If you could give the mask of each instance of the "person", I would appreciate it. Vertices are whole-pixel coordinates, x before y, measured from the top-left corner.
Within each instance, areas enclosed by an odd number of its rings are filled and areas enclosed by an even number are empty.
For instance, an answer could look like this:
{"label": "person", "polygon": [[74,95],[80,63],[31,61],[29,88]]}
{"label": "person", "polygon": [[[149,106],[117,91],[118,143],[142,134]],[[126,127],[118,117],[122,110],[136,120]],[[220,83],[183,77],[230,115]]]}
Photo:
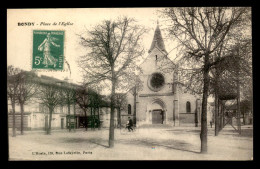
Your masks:
{"label": "person", "polygon": [[210,123],[211,129],[212,127],[213,122],[211,120]]}
{"label": "person", "polygon": [[125,127],[127,127],[129,132],[134,130],[133,129],[133,127],[132,129],[133,125],[133,122],[131,118],[129,116],[128,119],[127,126]]}
{"label": "person", "polygon": [[54,65],[54,69],[56,66],[57,59],[54,58],[51,53],[51,45],[55,46],[56,47],[60,47],[60,45],[56,45],[58,44],[54,43],[54,39],[55,40],[57,39],[53,37],[52,38],[49,32],[47,35],[47,36],[42,43],[38,46],[38,50],[41,51],[43,51],[43,65],[44,63],[45,67],[48,67],[48,65]]}

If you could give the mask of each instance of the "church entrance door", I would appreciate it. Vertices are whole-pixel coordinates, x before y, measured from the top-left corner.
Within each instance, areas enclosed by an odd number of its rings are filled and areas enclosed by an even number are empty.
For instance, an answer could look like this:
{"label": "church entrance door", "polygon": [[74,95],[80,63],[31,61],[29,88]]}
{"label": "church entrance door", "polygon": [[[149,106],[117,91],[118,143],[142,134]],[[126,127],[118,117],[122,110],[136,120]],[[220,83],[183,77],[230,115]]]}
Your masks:
{"label": "church entrance door", "polygon": [[153,110],[152,115],[152,124],[163,124],[163,111],[160,109],[155,109],[157,110]]}

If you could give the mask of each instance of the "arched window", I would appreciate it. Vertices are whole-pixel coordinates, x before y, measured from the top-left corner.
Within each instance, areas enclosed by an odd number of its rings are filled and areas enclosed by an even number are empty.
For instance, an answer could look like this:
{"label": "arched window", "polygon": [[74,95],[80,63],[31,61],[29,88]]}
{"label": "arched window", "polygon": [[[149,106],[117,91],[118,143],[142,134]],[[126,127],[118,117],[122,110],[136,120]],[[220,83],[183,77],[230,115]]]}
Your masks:
{"label": "arched window", "polygon": [[131,114],[131,104],[128,104],[128,114]]}
{"label": "arched window", "polygon": [[186,111],[187,113],[191,113],[191,105],[189,101],[187,101],[186,104]]}

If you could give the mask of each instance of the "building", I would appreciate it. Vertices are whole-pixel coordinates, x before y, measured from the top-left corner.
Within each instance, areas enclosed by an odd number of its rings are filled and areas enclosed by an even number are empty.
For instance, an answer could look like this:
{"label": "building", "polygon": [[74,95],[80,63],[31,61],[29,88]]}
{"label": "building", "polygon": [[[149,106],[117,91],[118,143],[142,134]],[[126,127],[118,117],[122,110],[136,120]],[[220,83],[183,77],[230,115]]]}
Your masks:
{"label": "building", "polygon": [[[41,99],[38,94],[36,94],[29,100],[28,100],[24,106],[24,118],[23,116],[24,121],[23,126],[24,130],[45,130],[48,124],[49,112],[48,108],[42,104]],[[55,108],[52,115],[52,129],[64,129],[68,128],[69,124],[69,117],[71,117],[71,121],[72,127],[78,128],[85,127],[85,115],[83,111],[78,104],[71,103],[70,108],[70,116],[68,110],[68,105],[64,104],[60,104],[57,106]],[[102,127],[109,127],[110,114],[110,110],[107,105],[102,102],[103,104],[94,110],[89,107],[86,114],[89,121],[93,117],[98,118],[102,123]],[[60,88],[69,87],[74,87],[74,89],[81,86],[73,83],[70,83],[68,79],[60,80],[56,78],[42,75],[43,76],[39,76],[35,75],[33,80],[36,81],[38,85],[35,85],[35,89],[41,88],[41,84],[47,84],[51,83],[56,85]],[[21,118],[20,105],[16,103],[15,108],[16,112],[15,113],[15,125],[18,131],[21,129]],[[13,113],[11,104],[9,99],[8,102],[8,124],[9,128],[13,128]],[[115,115],[115,124],[117,124],[117,115]],[[89,128],[91,123],[88,123]],[[31,73],[30,71],[25,73]]]}
{"label": "building", "polygon": [[[174,63],[167,57],[168,54],[166,50],[159,26],[158,24],[155,30],[153,39],[148,55],[141,65],[142,71],[138,76],[141,81],[142,88],[134,93],[131,89],[127,94],[127,111],[121,112],[122,124],[126,122],[128,116],[132,116],[137,125],[153,125],[160,124],[174,126],[199,126],[201,119],[201,100],[202,96],[198,94],[191,89],[187,88],[184,84],[180,82],[180,77]],[[171,71],[167,71],[167,67],[171,67]],[[212,120],[208,117],[208,121]]]}

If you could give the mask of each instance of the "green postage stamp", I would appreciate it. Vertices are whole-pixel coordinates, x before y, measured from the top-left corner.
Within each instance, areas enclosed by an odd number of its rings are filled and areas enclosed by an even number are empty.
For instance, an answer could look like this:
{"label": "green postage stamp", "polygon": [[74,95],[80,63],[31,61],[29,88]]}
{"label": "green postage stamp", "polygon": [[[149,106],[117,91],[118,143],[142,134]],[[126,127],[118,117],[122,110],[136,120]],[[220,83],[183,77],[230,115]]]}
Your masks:
{"label": "green postage stamp", "polygon": [[64,58],[64,31],[43,30],[34,30],[33,33],[33,47],[32,68],[35,69],[46,69],[59,70],[63,70]]}

